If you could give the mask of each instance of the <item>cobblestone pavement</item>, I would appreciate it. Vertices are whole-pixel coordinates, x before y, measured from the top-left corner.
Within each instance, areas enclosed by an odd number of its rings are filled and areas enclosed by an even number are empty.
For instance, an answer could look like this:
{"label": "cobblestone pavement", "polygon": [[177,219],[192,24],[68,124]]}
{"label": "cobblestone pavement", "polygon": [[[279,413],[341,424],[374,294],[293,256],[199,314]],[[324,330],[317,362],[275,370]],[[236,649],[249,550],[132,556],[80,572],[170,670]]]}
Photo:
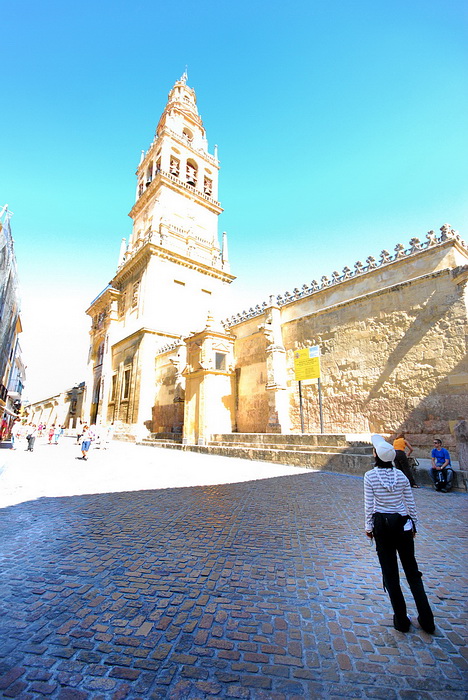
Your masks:
{"label": "cobblestone pavement", "polygon": [[[440,494],[424,488],[414,492],[422,522],[416,542],[417,556],[436,616],[437,634],[431,637],[414,625],[407,635],[393,630],[389,603],[382,587],[375,550],[363,536],[362,478],[182,452],[115,444],[108,453],[93,451],[88,462],[77,461],[78,448],[65,440],[58,447],[39,445],[35,453],[10,452],[1,478],[0,692],[4,698],[77,700],[213,698],[285,699],[308,698],[367,698],[441,700],[465,698],[467,658],[466,643],[466,493]],[[417,617],[408,593],[410,615]]]}

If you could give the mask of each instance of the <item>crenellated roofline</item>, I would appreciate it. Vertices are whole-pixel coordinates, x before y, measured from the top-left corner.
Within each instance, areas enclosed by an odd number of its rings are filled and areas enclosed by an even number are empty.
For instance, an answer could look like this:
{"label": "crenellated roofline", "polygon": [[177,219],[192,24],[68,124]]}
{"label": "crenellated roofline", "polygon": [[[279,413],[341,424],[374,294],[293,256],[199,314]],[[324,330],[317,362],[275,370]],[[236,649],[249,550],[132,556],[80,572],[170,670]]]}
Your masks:
{"label": "crenellated roofline", "polygon": [[315,279],[309,284],[304,284],[301,289],[295,288],[292,293],[287,291],[283,294],[272,295],[269,300],[229,317],[223,322],[225,327],[229,327],[263,314],[266,308],[273,306],[283,307],[296,301],[313,295],[331,287],[342,284],[377,270],[425,253],[429,249],[446,247],[454,245],[468,255],[468,245],[454,229],[448,224],[444,224],[440,229],[439,235],[432,230],[426,234],[426,242],[414,237],[409,242],[409,247],[399,243],[394,247],[395,255],[383,250],[378,261],[372,256],[367,257],[365,264],[358,260],[354,265],[354,271],[345,266],[341,274],[337,271],[333,272],[330,277],[323,275],[319,284]]}

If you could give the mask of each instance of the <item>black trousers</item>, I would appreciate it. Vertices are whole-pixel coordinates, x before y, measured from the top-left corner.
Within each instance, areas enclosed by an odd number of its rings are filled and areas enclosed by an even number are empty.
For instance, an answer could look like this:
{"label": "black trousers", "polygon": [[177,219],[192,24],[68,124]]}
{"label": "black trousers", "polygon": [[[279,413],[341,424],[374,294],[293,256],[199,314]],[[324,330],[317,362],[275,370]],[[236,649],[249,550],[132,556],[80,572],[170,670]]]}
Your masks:
{"label": "black trousers", "polygon": [[408,479],[412,487],[416,485],[416,483],[413,475],[411,469],[406,452],[401,450],[395,450],[396,456],[394,462],[395,466],[404,473],[404,474]]}
{"label": "black trousers", "polygon": [[407,617],[406,602],[403,595],[400,584],[397,553],[415,602],[420,620],[423,625],[429,626],[433,625],[433,614],[429,604],[422,580],[422,575],[418,568],[414,552],[414,540],[412,530],[404,531],[401,521],[398,526],[389,526],[384,514],[376,513],[374,517],[374,535],[377,552],[382,571],[384,587],[388,592],[395,616],[399,622],[404,623]]}

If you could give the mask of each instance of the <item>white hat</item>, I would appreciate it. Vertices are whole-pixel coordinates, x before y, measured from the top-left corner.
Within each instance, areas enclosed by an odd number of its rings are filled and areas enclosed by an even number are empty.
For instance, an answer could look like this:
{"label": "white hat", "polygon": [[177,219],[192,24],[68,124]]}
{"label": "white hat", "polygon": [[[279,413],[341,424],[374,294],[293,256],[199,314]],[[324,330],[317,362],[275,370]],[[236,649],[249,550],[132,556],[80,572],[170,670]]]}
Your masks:
{"label": "white hat", "polygon": [[395,449],[380,435],[376,434],[371,436],[371,440],[376,452],[378,457],[384,462],[391,462],[395,459],[396,455]]}

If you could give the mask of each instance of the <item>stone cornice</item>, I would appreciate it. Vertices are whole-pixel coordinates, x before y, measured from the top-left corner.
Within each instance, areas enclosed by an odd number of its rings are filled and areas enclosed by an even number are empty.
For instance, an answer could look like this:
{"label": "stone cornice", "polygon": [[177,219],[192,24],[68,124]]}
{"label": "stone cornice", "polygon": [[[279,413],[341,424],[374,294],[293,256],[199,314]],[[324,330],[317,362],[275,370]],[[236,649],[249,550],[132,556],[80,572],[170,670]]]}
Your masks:
{"label": "stone cornice", "polygon": [[460,266],[452,270],[452,275],[454,280],[456,284],[466,284],[468,281],[468,265]]}
{"label": "stone cornice", "polygon": [[127,335],[126,335],[119,340],[111,343],[111,347],[117,347],[127,342],[133,338],[140,336],[147,335],[153,335],[168,338],[178,339],[180,336],[163,331],[146,327],[142,327]]}
{"label": "stone cornice", "polygon": [[121,293],[110,284],[93,300],[88,308],[85,313],[89,315],[93,315],[100,312],[104,310],[109,303],[113,301],[118,299]]}
{"label": "stone cornice", "polygon": [[148,241],[144,243],[140,249],[118,270],[113,280],[113,284],[119,284],[124,281],[147,263],[153,255],[165,260],[168,260],[177,264],[197,271],[225,282],[232,282],[236,277],[224,271],[204,264]]}
{"label": "stone cornice", "polygon": [[[374,298],[387,293],[393,292],[398,290],[426,280],[438,278],[452,273],[452,269],[448,268],[444,268],[426,274],[390,285],[368,292],[356,296],[315,310],[307,314],[301,315],[300,318],[309,318],[318,316],[340,308],[360,302],[364,300]],[[281,325],[286,325],[297,322],[298,318],[294,318],[285,322]]]}
{"label": "stone cornice", "polygon": [[118,270],[112,281],[114,284],[119,285],[124,282],[130,277],[138,273],[146,266],[150,259],[152,253],[147,244],[143,244]]}

